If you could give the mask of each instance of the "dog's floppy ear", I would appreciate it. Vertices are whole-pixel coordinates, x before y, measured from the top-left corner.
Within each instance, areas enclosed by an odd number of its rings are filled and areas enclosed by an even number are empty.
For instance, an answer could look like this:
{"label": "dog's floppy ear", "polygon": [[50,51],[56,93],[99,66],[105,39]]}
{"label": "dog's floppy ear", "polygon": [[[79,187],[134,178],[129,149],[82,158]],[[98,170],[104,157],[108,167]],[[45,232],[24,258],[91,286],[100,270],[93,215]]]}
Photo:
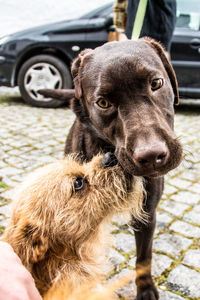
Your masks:
{"label": "dog's floppy ear", "polygon": [[81,77],[81,71],[83,67],[85,59],[88,58],[93,50],[91,49],[86,49],[81,52],[80,53],[77,58],[73,61],[71,69],[72,76],[75,89],[75,98],[80,99],[81,99],[82,95]]}
{"label": "dog's floppy ear", "polygon": [[178,105],[179,103],[179,96],[178,85],[175,72],[170,62],[169,61],[165,51],[161,44],[150,38],[145,37],[144,40],[150,44],[154,49],[161,59],[164,66],[167,72],[173,89],[174,95],[175,96],[174,101],[175,105]]}
{"label": "dog's floppy ear", "polygon": [[10,243],[16,253],[22,261],[26,266],[43,260],[49,247],[49,243],[47,238],[38,226],[32,224],[28,221],[23,219],[18,219],[17,223],[10,227],[6,230],[2,238],[6,242]]}

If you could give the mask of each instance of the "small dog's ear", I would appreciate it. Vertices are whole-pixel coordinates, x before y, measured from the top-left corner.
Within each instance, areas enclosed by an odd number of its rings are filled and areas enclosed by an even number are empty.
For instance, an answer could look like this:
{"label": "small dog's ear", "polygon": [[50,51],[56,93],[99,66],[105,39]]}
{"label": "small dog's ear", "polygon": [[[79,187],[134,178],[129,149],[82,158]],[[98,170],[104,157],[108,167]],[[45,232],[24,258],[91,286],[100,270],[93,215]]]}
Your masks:
{"label": "small dog's ear", "polygon": [[72,64],[71,71],[74,85],[75,89],[75,98],[80,99],[81,99],[82,95],[81,77],[81,71],[83,67],[85,59],[88,58],[93,51],[92,49],[84,49],[73,62]]}
{"label": "small dog's ear", "polygon": [[42,236],[38,237],[40,238],[35,239],[32,243],[32,255],[30,257],[30,261],[31,263],[35,263],[44,259],[46,253],[48,249],[48,243],[46,238]]}
{"label": "small dog's ear", "polygon": [[22,219],[13,227],[7,229],[3,237],[3,241],[4,240],[11,244],[11,245],[22,261],[25,265],[29,265],[37,262],[43,260],[47,251],[49,247],[48,239],[37,225],[32,224],[26,220],[26,221]]}
{"label": "small dog's ear", "polygon": [[174,95],[175,96],[174,101],[175,105],[178,105],[179,103],[179,96],[178,85],[175,72],[166,54],[166,52],[160,43],[159,43],[153,39],[146,37],[142,39],[144,39],[154,49],[161,59],[164,66],[167,72],[173,89]]}
{"label": "small dog's ear", "polygon": [[44,259],[46,253],[48,249],[48,241],[47,237],[45,237],[44,233],[42,233],[40,228],[36,225],[37,226],[34,226],[29,223],[27,223],[25,227],[23,227],[24,238],[26,239],[25,243],[30,246],[29,252],[29,254],[27,250],[29,262],[31,263],[35,263]]}

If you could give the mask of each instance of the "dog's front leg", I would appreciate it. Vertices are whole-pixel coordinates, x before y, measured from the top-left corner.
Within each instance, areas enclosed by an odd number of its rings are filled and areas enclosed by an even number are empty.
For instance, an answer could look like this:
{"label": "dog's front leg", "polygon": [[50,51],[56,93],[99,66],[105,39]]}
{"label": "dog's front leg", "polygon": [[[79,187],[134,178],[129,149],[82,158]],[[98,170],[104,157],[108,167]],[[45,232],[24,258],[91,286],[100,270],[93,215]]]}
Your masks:
{"label": "dog's front leg", "polygon": [[137,300],[156,300],[160,297],[158,297],[158,293],[154,285],[151,274],[151,265],[152,251],[152,247],[153,235],[155,227],[155,214],[151,219],[151,224],[150,222],[147,226],[143,225],[142,225],[139,231],[135,231],[136,245],[137,256],[136,265],[136,274],[137,296]]}
{"label": "dog's front leg", "polygon": [[137,300],[155,300],[159,299],[159,296],[157,290],[154,285],[151,274],[152,245],[153,241],[153,236],[156,223],[156,208],[159,201],[161,197],[163,189],[163,178],[156,179],[147,179],[146,183],[147,199],[145,205],[145,210],[148,212],[149,218],[148,224],[135,224],[137,229],[135,231],[137,259],[136,262],[136,274],[137,296]]}

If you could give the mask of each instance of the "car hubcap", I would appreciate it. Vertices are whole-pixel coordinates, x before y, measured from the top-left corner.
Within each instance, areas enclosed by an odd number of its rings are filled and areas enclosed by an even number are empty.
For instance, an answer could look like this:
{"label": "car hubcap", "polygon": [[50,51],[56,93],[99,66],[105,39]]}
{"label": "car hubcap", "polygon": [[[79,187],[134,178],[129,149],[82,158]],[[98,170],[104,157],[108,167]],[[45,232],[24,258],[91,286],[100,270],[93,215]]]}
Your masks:
{"label": "car hubcap", "polygon": [[53,100],[50,98],[46,98],[38,93],[37,91],[40,89],[58,89],[62,88],[62,78],[60,72],[52,65],[48,63],[37,63],[30,67],[26,73],[24,81],[24,85],[26,90],[30,97],[37,101],[48,101]]}

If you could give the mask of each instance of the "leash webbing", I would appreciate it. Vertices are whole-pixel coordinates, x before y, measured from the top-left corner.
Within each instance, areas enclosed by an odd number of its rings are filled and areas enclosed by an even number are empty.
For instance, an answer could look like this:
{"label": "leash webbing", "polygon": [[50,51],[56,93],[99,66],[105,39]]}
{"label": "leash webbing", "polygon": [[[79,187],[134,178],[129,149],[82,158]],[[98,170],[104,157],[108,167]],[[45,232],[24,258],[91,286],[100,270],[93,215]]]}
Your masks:
{"label": "leash webbing", "polygon": [[138,6],[134,23],[132,33],[131,39],[134,40],[138,39],[140,35],[144,19],[144,18],[146,11],[147,4],[148,0],[140,0]]}

